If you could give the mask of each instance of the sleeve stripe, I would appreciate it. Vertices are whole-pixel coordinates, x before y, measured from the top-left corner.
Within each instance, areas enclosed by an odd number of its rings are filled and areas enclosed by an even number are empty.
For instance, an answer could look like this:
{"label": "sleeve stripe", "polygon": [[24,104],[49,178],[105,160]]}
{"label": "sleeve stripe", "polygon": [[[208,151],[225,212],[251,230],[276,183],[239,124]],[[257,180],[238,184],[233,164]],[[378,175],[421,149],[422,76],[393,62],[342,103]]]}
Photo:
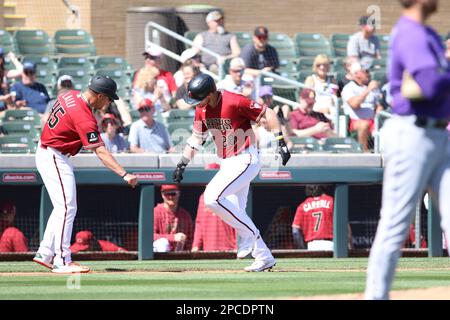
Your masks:
{"label": "sleeve stripe", "polygon": [[90,149],[95,148],[100,146],[104,146],[105,145],[104,142],[100,142],[100,143],[84,146],[82,147],[85,149]]}
{"label": "sleeve stripe", "polygon": [[267,105],[264,104],[263,107],[263,109],[255,121],[257,123],[259,123],[260,120],[265,113],[267,108]]}

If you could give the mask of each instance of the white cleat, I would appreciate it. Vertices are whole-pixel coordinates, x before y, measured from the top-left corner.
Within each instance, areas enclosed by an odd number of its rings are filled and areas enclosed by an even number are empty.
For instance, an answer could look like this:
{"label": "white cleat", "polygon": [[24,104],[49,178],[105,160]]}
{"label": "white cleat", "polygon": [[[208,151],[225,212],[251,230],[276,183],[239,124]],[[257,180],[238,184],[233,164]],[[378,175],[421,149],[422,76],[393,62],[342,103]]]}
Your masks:
{"label": "white cleat", "polygon": [[251,265],[244,268],[245,271],[248,272],[262,272],[266,270],[271,271],[271,269],[276,265],[276,261],[275,259],[271,259],[269,260],[255,260]]}
{"label": "white cleat", "polygon": [[49,262],[48,259],[45,259],[44,256],[39,253],[36,253],[35,258],[34,256],[33,261],[49,269],[52,269],[53,267],[53,266],[50,260]]}
{"label": "white cleat", "polygon": [[255,246],[256,240],[260,238],[260,236],[259,235],[256,239],[252,237],[250,237],[239,242],[239,245],[237,254],[237,258],[239,259],[243,259],[253,252]]}
{"label": "white cleat", "polygon": [[54,265],[52,271],[53,273],[62,274],[85,273],[87,273],[90,271],[90,267],[82,266],[77,263],[73,262],[72,262],[66,265]]}

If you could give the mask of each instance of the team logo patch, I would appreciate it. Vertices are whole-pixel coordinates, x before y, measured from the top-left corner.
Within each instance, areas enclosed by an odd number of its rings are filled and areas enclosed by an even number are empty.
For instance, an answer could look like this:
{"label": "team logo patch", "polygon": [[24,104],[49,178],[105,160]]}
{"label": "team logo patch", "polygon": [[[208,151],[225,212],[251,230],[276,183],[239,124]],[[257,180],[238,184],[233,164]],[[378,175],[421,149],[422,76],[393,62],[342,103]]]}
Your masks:
{"label": "team logo patch", "polygon": [[97,132],[89,132],[91,133],[87,133],[87,138],[89,143],[94,143],[99,141],[99,137]]}
{"label": "team logo patch", "polygon": [[257,103],[254,101],[252,101],[250,105],[250,108],[255,109],[261,109],[261,106]]}

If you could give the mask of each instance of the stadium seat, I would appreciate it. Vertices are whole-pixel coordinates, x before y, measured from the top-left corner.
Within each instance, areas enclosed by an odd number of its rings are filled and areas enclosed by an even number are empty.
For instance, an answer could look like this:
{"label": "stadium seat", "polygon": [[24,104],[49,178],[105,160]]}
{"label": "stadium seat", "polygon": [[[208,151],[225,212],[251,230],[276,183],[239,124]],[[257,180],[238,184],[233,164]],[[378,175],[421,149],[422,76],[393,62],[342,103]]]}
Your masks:
{"label": "stadium seat", "polygon": [[41,55],[45,56],[54,55],[55,51],[52,40],[47,33],[43,30],[18,30],[14,32],[14,36],[17,46],[19,54],[24,55]]}
{"label": "stadium seat", "polygon": [[335,138],[329,138],[325,139],[322,149],[325,151],[335,153],[360,153],[362,152],[362,148],[360,144],[354,139],[350,137],[345,138],[337,137]]}
{"label": "stadium seat", "polygon": [[371,71],[370,73],[372,81],[373,80],[379,81],[380,83],[380,87],[384,85],[387,81],[387,77],[386,70],[379,70],[375,71]]}
{"label": "stadium seat", "polygon": [[292,60],[296,58],[296,54],[295,47],[293,40],[287,35],[283,33],[282,33],[273,32],[269,33],[269,44],[273,46],[277,51],[280,60],[285,59]]}
{"label": "stadium seat", "polygon": [[120,69],[125,71],[129,73],[133,72],[133,69],[131,65],[124,58],[117,56],[98,56],[95,60],[94,64],[94,68],[95,70],[104,69]]}
{"label": "stadium seat", "polygon": [[55,46],[58,54],[68,56],[96,56],[96,50],[93,38],[87,31],[80,29],[62,29],[55,32],[54,41]]}
{"label": "stadium seat", "polygon": [[34,153],[36,150],[37,144],[33,141],[33,137],[26,135],[21,135],[14,134],[10,135],[0,136],[0,153]]}
{"label": "stadium seat", "polygon": [[346,57],[347,55],[347,44],[349,40],[351,34],[333,33],[330,38],[333,51],[335,57]]}
{"label": "stadium seat", "polygon": [[302,83],[304,83],[307,77],[313,74],[312,70],[303,70],[299,71],[297,78],[297,82],[298,81]]}
{"label": "stadium seat", "polygon": [[39,139],[40,133],[33,124],[28,121],[22,121],[18,120],[20,121],[7,121],[2,123],[2,126],[4,131],[8,135],[26,135],[31,136],[34,141],[36,141]]}
{"label": "stadium seat", "polygon": [[37,69],[36,74],[36,80],[46,86],[49,95],[53,95],[53,90],[56,84],[57,80],[52,72],[48,71],[44,69]]}
{"label": "stadium seat", "polygon": [[31,62],[35,64],[37,68],[37,70],[44,70],[52,74],[57,74],[58,67],[56,62],[51,58],[48,56],[31,55],[27,55],[22,58],[22,63],[27,62]]}
{"label": "stadium seat", "polygon": [[286,59],[282,59],[281,61],[280,59],[280,66],[277,70],[280,75],[295,80],[298,74],[297,65],[294,61]]}
{"label": "stadium seat", "polygon": [[296,33],[294,37],[295,45],[298,57],[302,57],[306,56],[309,57],[314,57],[319,54],[324,54],[330,56],[328,57],[333,57],[333,52],[332,54],[331,46],[328,40],[325,36],[321,34],[305,33]]}
{"label": "stadium seat", "polygon": [[182,121],[183,122],[190,121],[192,122],[194,118],[195,114],[195,109],[185,110],[175,109],[170,110],[167,122],[169,123],[173,123]]}
{"label": "stadium seat", "polygon": [[58,62],[58,68],[61,69],[67,68],[83,70],[84,71],[88,74],[92,75],[95,73],[93,64],[85,57],[61,57]]}
{"label": "stadium seat", "polygon": [[10,109],[5,112],[5,115],[3,119],[4,122],[11,121],[26,121],[30,122],[34,124],[36,128],[40,128],[41,126],[41,119],[39,114],[36,110],[32,109]]}
{"label": "stadium seat", "polygon": [[378,36],[380,43],[380,47],[381,55],[383,58],[387,58],[388,57],[389,41],[390,36],[388,35],[378,35]]}
{"label": "stadium seat", "polygon": [[235,34],[240,47],[242,49],[245,45],[254,43],[253,42],[253,37],[251,33],[247,32],[234,32],[234,34]]}
{"label": "stadium seat", "polygon": [[168,124],[167,128],[170,135],[172,135],[172,133],[176,131],[178,132],[187,131],[190,133],[192,133],[193,121],[179,121],[172,123],[168,123]]}
{"label": "stadium seat", "polygon": [[11,52],[17,52],[17,49],[14,37],[7,31],[2,29],[0,29],[0,47],[3,48],[5,54]]}
{"label": "stadium seat", "polygon": [[307,71],[312,72],[312,68],[314,60],[314,57],[303,57],[298,59],[297,66],[298,71]]}
{"label": "stadium seat", "polygon": [[198,31],[186,31],[184,35],[184,37],[192,41],[194,40],[195,36],[199,33],[201,32]]}
{"label": "stadium seat", "polygon": [[317,152],[322,151],[318,140],[312,137],[290,137],[291,142],[293,143],[293,147],[291,148],[291,152],[294,153],[302,153]]}
{"label": "stadium seat", "polygon": [[345,66],[344,62],[345,58],[341,57],[337,57],[332,59],[332,70],[336,72],[343,71],[345,71]]}
{"label": "stadium seat", "polygon": [[375,59],[373,62],[372,68],[375,70],[386,70],[387,66],[387,57],[383,57],[380,59]]}

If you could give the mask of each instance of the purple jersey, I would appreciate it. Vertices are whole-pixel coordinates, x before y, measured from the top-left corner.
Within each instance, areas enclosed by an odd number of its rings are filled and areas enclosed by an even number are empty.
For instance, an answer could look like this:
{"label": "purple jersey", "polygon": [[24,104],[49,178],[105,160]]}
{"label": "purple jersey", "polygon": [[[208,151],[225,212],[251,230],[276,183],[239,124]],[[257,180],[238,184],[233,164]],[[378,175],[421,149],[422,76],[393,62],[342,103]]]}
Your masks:
{"label": "purple jersey", "polygon": [[391,94],[393,98],[393,112],[400,115],[410,115],[414,114],[436,118],[445,118],[450,117],[450,99],[449,90],[442,91],[435,98],[417,102],[413,102],[403,97],[401,93],[402,75],[405,70],[414,77],[417,72],[424,69],[435,68],[443,72],[448,72],[448,63],[445,57],[445,50],[441,43],[440,36],[431,28],[414,21],[407,17],[402,16],[392,30],[390,48],[389,76],[391,85]]}

